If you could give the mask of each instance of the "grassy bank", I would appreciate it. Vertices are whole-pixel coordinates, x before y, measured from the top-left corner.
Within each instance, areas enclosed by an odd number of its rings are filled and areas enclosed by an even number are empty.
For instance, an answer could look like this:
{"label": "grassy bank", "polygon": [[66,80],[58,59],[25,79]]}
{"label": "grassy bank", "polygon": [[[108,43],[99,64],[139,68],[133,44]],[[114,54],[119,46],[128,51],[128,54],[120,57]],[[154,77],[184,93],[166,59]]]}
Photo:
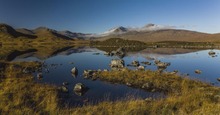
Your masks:
{"label": "grassy bank", "polygon": [[[168,96],[166,98],[153,100],[152,99],[142,100],[131,100],[127,101],[111,102],[101,103],[95,106],[89,106],[81,108],[76,109],[75,113],[89,113],[92,111],[98,114],[107,114],[105,113],[112,114],[165,114],[163,115],[172,114],[219,114],[220,110],[220,90],[218,87],[214,87],[205,83],[198,81],[191,80],[187,78],[183,78],[176,75],[170,74],[160,74],[159,72],[145,71],[137,71],[126,70],[122,71],[102,72],[99,75],[99,79],[105,81],[113,82],[114,83],[127,84],[127,83],[131,84],[131,87],[135,87],[142,88],[149,91],[156,91],[156,90],[165,92]],[[147,83],[151,83],[153,85],[148,88],[142,86]]]}
{"label": "grassy bank", "polygon": [[[173,74],[165,73],[162,74],[158,72],[148,71],[137,71],[124,69],[123,71],[119,71],[101,72],[98,75],[100,80],[116,83],[123,84],[130,84],[129,86],[138,88],[142,88],[148,91],[157,91],[164,92],[167,96],[166,98],[154,99],[137,99],[131,98],[123,100],[119,100],[114,102],[107,101],[101,102],[96,105],[85,105],[82,107],[64,107],[60,99],[60,93],[57,87],[49,85],[36,83],[33,78],[32,74],[25,74],[22,72],[23,68],[29,67],[30,68],[36,68],[40,66],[40,63],[31,62],[11,63],[0,62],[1,77],[0,84],[0,114],[72,114],[76,115],[83,114],[91,115],[98,114],[96,115],[109,114],[120,114],[124,115],[131,114],[165,114],[163,115],[172,114],[220,114],[220,89],[216,87],[210,85],[199,81],[191,80],[187,78],[183,78]],[[145,87],[142,86],[145,84]]]}

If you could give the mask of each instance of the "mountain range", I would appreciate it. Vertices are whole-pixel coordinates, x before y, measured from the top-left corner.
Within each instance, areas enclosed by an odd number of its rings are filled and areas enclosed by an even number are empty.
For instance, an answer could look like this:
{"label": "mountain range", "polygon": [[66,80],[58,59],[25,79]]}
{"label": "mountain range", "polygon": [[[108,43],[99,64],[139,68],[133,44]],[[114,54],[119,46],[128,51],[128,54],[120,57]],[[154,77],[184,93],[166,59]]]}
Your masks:
{"label": "mountain range", "polygon": [[6,24],[0,24],[0,39],[15,38],[36,39],[45,39],[58,40],[56,39],[63,40],[75,40],[79,39],[84,40],[91,40],[89,39],[98,40],[105,40],[111,38],[119,38],[131,40],[135,40],[145,42],[152,42],[173,41],[177,41],[198,42],[220,42],[220,34],[212,34],[193,31],[187,30],[176,29],[175,27],[171,26],[167,26],[152,24],[148,24],[144,26],[139,28],[125,27],[121,26],[113,28],[107,31],[100,34],[89,34],[73,32],[67,30],[63,31],[59,31],[45,27],[39,27],[35,29],[31,30],[30,29],[22,28],[15,29],[12,27]]}

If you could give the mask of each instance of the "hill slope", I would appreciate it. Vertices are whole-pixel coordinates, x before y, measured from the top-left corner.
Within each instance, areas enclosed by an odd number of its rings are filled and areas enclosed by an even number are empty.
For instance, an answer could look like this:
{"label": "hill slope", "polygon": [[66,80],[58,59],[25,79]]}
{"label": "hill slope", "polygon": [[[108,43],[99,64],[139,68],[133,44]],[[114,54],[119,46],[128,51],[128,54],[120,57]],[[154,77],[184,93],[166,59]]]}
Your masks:
{"label": "hill slope", "polygon": [[131,40],[136,40],[144,42],[154,42],[171,41],[177,41],[194,42],[220,42],[220,34],[209,34],[192,31],[184,30],[167,29],[165,30],[147,31],[141,32],[133,31],[122,34],[115,35],[111,35],[98,38],[98,40],[104,40],[110,38],[116,38],[114,37],[121,38]]}

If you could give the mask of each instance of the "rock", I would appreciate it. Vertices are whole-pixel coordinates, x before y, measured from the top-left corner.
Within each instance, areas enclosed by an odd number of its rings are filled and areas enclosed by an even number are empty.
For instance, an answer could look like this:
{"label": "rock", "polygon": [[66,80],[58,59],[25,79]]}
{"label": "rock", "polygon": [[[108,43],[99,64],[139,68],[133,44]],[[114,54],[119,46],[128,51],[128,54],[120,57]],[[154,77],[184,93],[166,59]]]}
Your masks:
{"label": "rock", "polygon": [[124,60],[118,59],[112,59],[110,64],[109,64],[111,68],[115,68],[113,67],[119,68],[123,68],[124,66]]}
{"label": "rock", "polygon": [[210,55],[214,55],[217,54],[213,51],[209,51],[208,54]]}
{"label": "rock", "polygon": [[81,83],[77,83],[74,87],[74,91],[77,92],[81,92],[85,90],[86,89],[85,85]]}
{"label": "rock", "polygon": [[38,79],[44,78],[43,77],[42,73],[38,73],[37,76]]}
{"label": "rock", "polygon": [[153,88],[153,84],[149,82],[148,82],[142,85],[143,90],[144,89],[152,89]]}
{"label": "rock", "polygon": [[145,67],[143,66],[139,66],[138,65],[137,70],[145,70]]}
{"label": "rock", "polygon": [[61,91],[65,93],[68,93],[68,88],[65,86],[61,86]]}
{"label": "rock", "polygon": [[68,85],[68,82],[63,82],[62,84],[65,86],[66,85]]}
{"label": "rock", "polygon": [[128,86],[132,86],[130,85],[132,84],[127,82],[126,85]]}
{"label": "rock", "polygon": [[108,72],[108,69],[105,69],[102,71],[107,72]]}
{"label": "rock", "polygon": [[71,73],[77,75],[78,73],[78,69],[75,67],[71,69]]}
{"label": "rock", "polygon": [[197,69],[196,71],[195,69],[195,73],[200,74],[202,73],[202,71]]}
{"label": "rock", "polygon": [[155,63],[157,67],[162,68],[167,68],[165,67],[170,66],[170,63],[162,62],[157,62]]}
{"label": "rock", "polygon": [[178,73],[178,70],[174,70],[173,72],[170,72],[170,74],[174,74]]}
{"label": "rock", "polygon": [[157,64],[161,62],[160,60],[155,60],[154,63]]}
{"label": "rock", "polygon": [[140,65],[139,61],[132,61],[131,65],[135,67],[138,67]]}
{"label": "rock", "polygon": [[146,97],[145,101],[149,102],[153,100],[153,98],[151,97],[147,98]]}
{"label": "rock", "polygon": [[84,78],[88,78],[92,76],[93,72],[92,70],[84,70],[83,74]]}
{"label": "rock", "polygon": [[98,68],[97,72],[101,72],[103,70],[99,69]]}

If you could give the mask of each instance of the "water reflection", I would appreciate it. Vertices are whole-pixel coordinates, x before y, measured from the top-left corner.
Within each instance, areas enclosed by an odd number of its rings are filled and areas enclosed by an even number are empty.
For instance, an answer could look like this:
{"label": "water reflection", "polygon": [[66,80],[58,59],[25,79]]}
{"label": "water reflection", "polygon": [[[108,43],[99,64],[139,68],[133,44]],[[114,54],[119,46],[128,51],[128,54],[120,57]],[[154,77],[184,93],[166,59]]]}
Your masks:
{"label": "water reflection", "polygon": [[[109,52],[109,48],[107,51],[106,49],[100,50],[96,48],[67,46],[67,47],[44,46],[40,47],[31,47],[31,49],[21,48],[1,48],[1,61],[26,61],[35,60],[40,61],[44,63],[40,71],[35,73],[35,77],[36,75],[41,72],[43,77],[39,81],[36,76],[36,81],[40,83],[45,83],[54,84],[58,86],[63,86],[64,81],[69,83],[65,86],[68,90],[67,97],[67,101],[74,104],[79,104],[88,99],[94,101],[94,102],[104,100],[108,94],[108,99],[113,100],[120,98],[124,98],[128,94],[133,94],[140,98],[155,97],[161,96],[161,93],[156,92],[156,93],[149,92],[139,89],[132,88],[125,85],[116,84],[102,81],[98,80],[85,79],[83,76],[84,70],[96,70],[100,69],[102,70],[106,69],[109,70],[111,69],[109,65],[113,59],[121,59],[116,56],[108,56],[104,55],[105,52]],[[211,50],[197,49],[184,49],[178,48],[174,49],[166,48],[159,48],[155,49],[149,48],[139,51],[131,52],[127,49],[125,57],[121,58],[124,60],[124,65],[128,65],[135,61],[141,62],[138,64],[145,67],[145,69],[156,70],[163,72],[174,72],[180,75],[184,76],[188,76],[194,79],[198,79],[207,82],[214,84],[212,85],[220,86],[219,82],[217,80],[220,74],[218,70],[220,66],[220,60],[218,57],[220,50],[212,50],[216,53],[214,57],[208,54]],[[73,90],[75,83],[83,83],[90,89],[82,92],[74,92]],[[168,66],[160,67],[155,64],[155,60],[159,60],[162,62],[169,62],[172,63]],[[71,73],[71,69],[76,66],[78,70],[78,75]],[[197,74],[194,72],[197,68],[203,72],[201,74]],[[137,69],[137,66],[125,66],[131,69]]]}

